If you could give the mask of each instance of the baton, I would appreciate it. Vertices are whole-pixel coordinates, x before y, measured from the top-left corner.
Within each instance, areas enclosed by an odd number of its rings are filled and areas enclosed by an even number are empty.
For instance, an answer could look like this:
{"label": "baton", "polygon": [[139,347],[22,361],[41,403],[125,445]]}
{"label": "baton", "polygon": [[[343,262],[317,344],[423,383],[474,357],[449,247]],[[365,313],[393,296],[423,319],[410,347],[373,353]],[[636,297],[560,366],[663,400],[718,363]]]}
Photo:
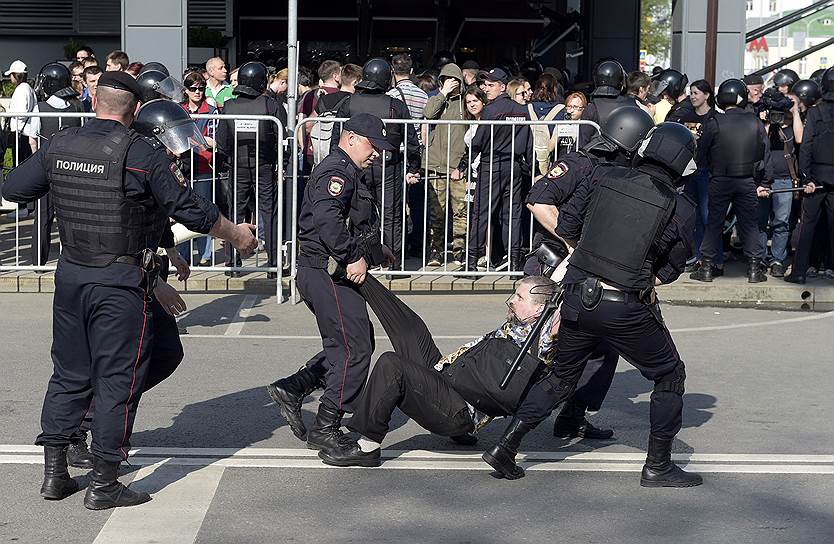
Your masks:
{"label": "baton", "polygon": [[[770,190],[768,193],[768,197],[772,194],[781,193],[791,193],[804,192],[804,187],[797,187],[793,188],[787,188]],[[817,188],[814,192],[815,192],[821,188]]]}
{"label": "baton", "polygon": [[499,386],[500,390],[505,390],[514,375],[520,367],[525,355],[532,346],[534,342],[538,341],[541,330],[545,324],[557,309],[563,297],[564,287],[559,283],[538,319],[532,328],[519,353],[511,364],[507,372]]}

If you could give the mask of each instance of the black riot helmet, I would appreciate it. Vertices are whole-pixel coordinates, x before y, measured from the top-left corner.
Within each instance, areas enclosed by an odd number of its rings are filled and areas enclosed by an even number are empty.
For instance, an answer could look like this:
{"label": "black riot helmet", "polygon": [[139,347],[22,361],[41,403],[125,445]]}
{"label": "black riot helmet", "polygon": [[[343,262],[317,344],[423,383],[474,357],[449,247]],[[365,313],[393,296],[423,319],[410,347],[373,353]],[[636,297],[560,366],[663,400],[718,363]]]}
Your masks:
{"label": "black riot helmet", "polygon": [[822,98],[827,101],[834,101],[834,68],[829,68],[822,74],[821,82]]}
{"label": "black riot helmet", "polygon": [[446,50],[439,50],[433,55],[432,64],[432,68],[437,70],[441,70],[446,65],[452,63],[456,63],[456,58],[453,52]]}
{"label": "black riot helmet", "polygon": [[152,61],[152,62],[145,63],[139,73],[139,75],[147,71],[152,70],[158,71],[164,73],[166,76],[170,76],[170,72],[164,64],[160,62]]}
{"label": "black riot helmet", "polygon": [[625,87],[625,72],[623,67],[617,60],[607,60],[598,64],[594,70],[593,79],[595,87],[593,96],[614,97],[622,93]]}
{"label": "black riot helmet", "polygon": [[601,133],[602,138],[614,144],[621,149],[629,153],[636,151],[648,133],[654,126],[654,121],[649,113],[636,106],[624,106],[614,109],[602,124]]}
{"label": "black riot helmet", "polygon": [[681,124],[673,122],[663,122],[650,130],[642,144],[637,154],[640,158],[639,162],[652,161],[661,164],[677,176],[685,176],[694,172],[696,168],[694,160],[696,149],[696,141],[694,136],[688,128]]}
{"label": "black riot helmet", "polygon": [[184,88],[179,81],[160,71],[156,70],[148,70],[139,74],[136,79],[138,84],[142,90],[142,102],[147,102],[161,98],[165,98],[180,102],[184,95]]}
{"label": "black riot helmet", "polygon": [[378,91],[385,92],[391,88],[392,70],[390,63],[384,58],[377,57],[369,60],[364,64],[362,71],[362,78],[360,82],[356,84],[356,88],[369,91]]}
{"label": "black riot helmet", "polygon": [[798,80],[791,88],[791,93],[797,96],[801,102],[807,107],[810,107],[816,104],[822,97],[819,85],[817,82],[810,79]]}
{"label": "black riot helmet", "polygon": [[665,94],[676,101],[680,96],[684,94],[689,82],[688,77],[677,70],[671,69],[666,69],[653,78],[657,83],[653,95],[659,97]]}
{"label": "black riot helmet", "polygon": [[255,97],[262,95],[266,91],[268,81],[267,68],[262,62],[252,61],[246,63],[238,69],[238,84],[235,88],[235,93]]}
{"label": "black riot helmet", "polygon": [[796,82],[800,79],[798,74],[794,70],[788,69],[782,69],[777,72],[773,77],[772,81],[773,85],[777,87],[782,86],[787,86],[790,90]]}
{"label": "black riot helmet", "polygon": [[534,85],[540,76],[544,73],[544,69],[540,62],[530,60],[523,63],[520,68],[520,75],[532,85]]}
{"label": "black riot helmet", "polygon": [[811,74],[811,75],[809,79],[816,82],[817,84],[821,86],[822,81],[822,77],[826,70],[827,69],[821,68],[816,70]]}
{"label": "black riot helmet", "polygon": [[158,139],[170,151],[177,156],[193,148],[204,150],[208,148],[206,141],[191,117],[181,105],[170,100],[156,99],[144,104],[139,110],[131,128],[145,136]]}
{"label": "black riot helmet", "polygon": [[747,87],[742,80],[733,78],[723,81],[718,89],[716,96],[716,104],[723,109],[729,106],[736,106],[742,108],[746,107],[748,102],[748,91]]}
{"label": "black riot helmet", "polygon": [[71,75],[69,69],[61,63],[49,63],[43,67],[38,75],[35,89],[38,95],[45,99],[54,95],[60,98],[65,98],[77,96],[77,92],[71,87]]}

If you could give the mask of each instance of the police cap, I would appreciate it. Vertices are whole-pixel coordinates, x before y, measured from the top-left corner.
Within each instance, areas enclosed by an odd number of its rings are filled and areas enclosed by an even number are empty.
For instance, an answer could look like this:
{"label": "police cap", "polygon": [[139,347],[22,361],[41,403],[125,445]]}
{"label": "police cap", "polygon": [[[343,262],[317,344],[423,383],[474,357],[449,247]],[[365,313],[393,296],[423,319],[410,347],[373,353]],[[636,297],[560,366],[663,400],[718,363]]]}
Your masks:
{"label": "police cap", "polygon": [[129,73],[118,71],[105,71],[99,78],[97,87],[109,87],[119,90],[131,92],[135,96],[137,100],[141,100],[142,96],[142,89],[134,78]]}
{"label": "police cap", "polygon": [[395,148],[387,139],[387,134],[383,123],[380,118],[368,113],[359,113],[351,117],[344,125],[344,130],[352,132],[358,135],[366,137],[377,150],[393,151]]}
{"label": "police cap", "polygon": [[483,79],[487,81],[498,82],[502,83],[506,85],[509,80],[509,76],[505,70],[501,68],[497,67],[487,71],[482,71],[479,75]]}

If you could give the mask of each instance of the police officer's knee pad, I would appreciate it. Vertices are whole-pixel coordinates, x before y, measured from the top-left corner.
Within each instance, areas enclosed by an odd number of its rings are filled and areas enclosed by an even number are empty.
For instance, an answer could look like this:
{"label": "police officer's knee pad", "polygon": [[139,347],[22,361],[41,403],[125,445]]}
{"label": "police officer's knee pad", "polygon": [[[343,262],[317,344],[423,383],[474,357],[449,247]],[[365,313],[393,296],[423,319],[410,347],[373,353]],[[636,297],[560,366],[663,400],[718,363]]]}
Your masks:
{"label": "police officer's knee pad", "polygon": [[684,362],[680,360],[673,370],[667,374],[655,380],[654,392],[670,392],[682,396],[685,390],[684,386],[686,375]]}

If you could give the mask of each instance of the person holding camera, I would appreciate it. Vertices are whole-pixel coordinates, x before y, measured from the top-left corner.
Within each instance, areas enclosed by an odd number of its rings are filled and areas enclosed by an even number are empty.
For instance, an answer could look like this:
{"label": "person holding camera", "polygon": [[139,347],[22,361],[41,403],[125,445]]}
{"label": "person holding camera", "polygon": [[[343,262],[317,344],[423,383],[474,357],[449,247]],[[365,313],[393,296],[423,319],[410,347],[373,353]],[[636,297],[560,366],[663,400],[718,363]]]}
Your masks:
{"label": "person holding camera", "polygon": [[[337,147],[316,166],[306,187],[298,227],[298,288],[306,304],[315,315],[324,348],[296,373],[271,384],[266,388],[297,438],[307,441],[309,449],[335,449],[343,438],[340,428],[344,412],[353,412],[352,407],[367,378],[373,349],[373,332],[365,301],[357,287],[364,282],[369,267],[392,263],[394,256],[379,240],[379,219],[374,196],[362,180],[365,172],[379,157],[381,152],[396,150],[387,138],[383,122],[377,117],[367,113],[358,113],[344,123]],[[304,398],[323,384],[324,390],[315,423],[308,433],[301,416],[301,406]],[[331,259],[345,270],[344,277],[334,278],[327,271]]]}
{"label": "person holding camera", "polygon": [[692,280],[711,282],[715,276],[723,275],[723,269],[713,264],[722,248],[722,229],[729,204],[733,203],[738,220],[738,229],[743,245],[744,254],[748,260],[747,278],[749,283],[759,283],[767,280],[763,267],[765,248],[760,241],[757,217],[758,209],[756,178],[763,167],[765,158],[769,152],[769,143],[763,125],[753,113],[745,110],[748,99],[748,89],[740,79],[728,79],[719,86],[716,102],[725,112],[714,116],[703,125],[697,151],[697,163],[699,167],[708,166],[711,176],[708,191],[708,219],[701,248],[702,260],[701,266],[689,276]]}
{"label": "person holding camera", "polygon": [[811,252],[815,230],[823,209],[827,215],[830,248],[834,250],[834,194],[830,191],[834,185],[834,110],[834,70],[828,68],[822,76],[822,99],[820,103],[808,109],[799,161],[800,170],[805,182],[805,195],[802,204],[799,241],[791,273],[784,278],[786,282],[805,284],[806,273],[810,264]]}

